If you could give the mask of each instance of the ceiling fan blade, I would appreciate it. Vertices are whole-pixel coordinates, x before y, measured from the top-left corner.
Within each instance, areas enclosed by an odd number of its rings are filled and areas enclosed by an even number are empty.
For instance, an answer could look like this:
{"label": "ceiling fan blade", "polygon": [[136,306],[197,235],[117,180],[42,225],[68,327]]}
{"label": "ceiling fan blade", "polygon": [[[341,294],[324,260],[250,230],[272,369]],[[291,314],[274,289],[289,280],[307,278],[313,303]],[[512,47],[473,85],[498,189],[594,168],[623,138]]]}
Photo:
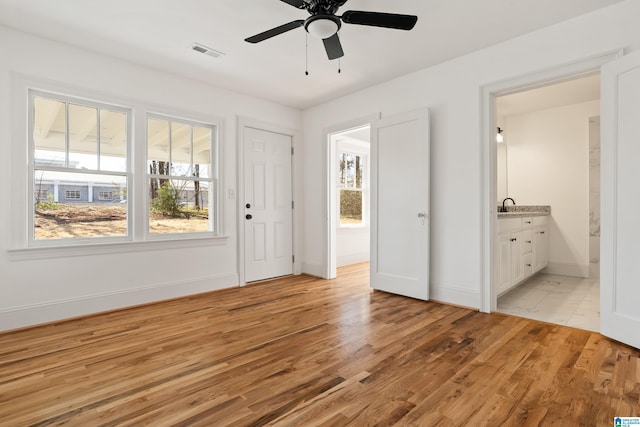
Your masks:
{"label": "ceiling fan blade", "polygon": [[304,0],[280,0],[290,5],[300,9],[304,9],[306,8],[306,4]]}
{"label": "ceiling fan blade", "polygon": [[272,29],[268,30],[264,32],[245,39],[248,43],[257,43],[278,35],[302,26],[304,24],[304,20],[296,20]]}
{"label": "ceiling fan blade", "polygon": [[346,11],[341,18],[343,22],[350,24],[354,24],[389,28],[407,30],[411,30],[416,24],[418,17],[414,15],[393,14],[389,13],[362,11]]}
{"label": "ceiling fan blade", "polygon": [[329,60],[337,59],[345,55],[344,54],[337,32],[334,35],[326,39],[323,39],[323,41]]}

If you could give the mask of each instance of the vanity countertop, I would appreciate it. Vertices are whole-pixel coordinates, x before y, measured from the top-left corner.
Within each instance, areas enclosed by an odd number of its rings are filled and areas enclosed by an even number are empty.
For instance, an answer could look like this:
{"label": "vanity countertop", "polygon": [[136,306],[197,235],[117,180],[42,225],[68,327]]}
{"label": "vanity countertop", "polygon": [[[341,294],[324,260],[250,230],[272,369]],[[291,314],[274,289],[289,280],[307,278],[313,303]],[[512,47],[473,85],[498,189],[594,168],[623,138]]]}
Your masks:
{"label": "vanity countertop", "polygon": [[550,212],[498,212],[498,218],[506,218],[523,217],[542,216],[546,216],[550,215]]}
{"label": "vanity countertop", "polygon": [[514,206],[506,206],[507,212],[500,212],[501,206],[499,207],[497,215],[498,219],[502,218],[506,218],[540,216],[546,216],[550,215],[551,208],[547,205],[516,205]]}

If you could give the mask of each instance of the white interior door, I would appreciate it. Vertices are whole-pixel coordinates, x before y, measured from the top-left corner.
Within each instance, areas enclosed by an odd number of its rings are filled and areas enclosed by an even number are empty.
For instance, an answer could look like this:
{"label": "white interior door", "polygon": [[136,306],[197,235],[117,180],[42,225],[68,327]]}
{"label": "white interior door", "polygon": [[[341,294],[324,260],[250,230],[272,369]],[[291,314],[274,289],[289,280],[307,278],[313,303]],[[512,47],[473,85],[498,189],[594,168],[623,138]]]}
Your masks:
{"label": "white interior door", "polygon": [[244,126],[244,212],[242,220],[244,221],[244,243],[245,281],[248,282],[292,274],[293,272],[292,228],[293,222],[292,207],[291,154],[292,140],[290,136]]}
{"label": "white interior door", "polygon": [[370,276],[371,288],[424,300],[429,299],[429,238],[430,218],[429,191],[430,162],[429,149],[429,125],[428,110],[421,110],[379,120],[373,124],[371,131],[371,271]]}
{"label": "white interior door", "polygon": [[601,334],[640,349],[640,167],[640,72],[640,52],[616,60],[602,68],[601,143],[602,200],[601,205]]}

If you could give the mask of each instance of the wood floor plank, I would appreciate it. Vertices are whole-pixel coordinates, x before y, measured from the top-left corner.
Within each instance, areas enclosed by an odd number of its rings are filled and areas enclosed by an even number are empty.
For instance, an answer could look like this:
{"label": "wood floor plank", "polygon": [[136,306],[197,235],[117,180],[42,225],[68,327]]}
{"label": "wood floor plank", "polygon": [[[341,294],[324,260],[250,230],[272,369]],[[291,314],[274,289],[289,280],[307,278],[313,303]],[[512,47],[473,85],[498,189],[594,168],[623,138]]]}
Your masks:
{"label": "wood floor plank", "polygon": [[462,308],[410,299],[369,289],[367,263],[341,268],[337,279],[324,280],[308,276],[290,277],[204,294],[0,334],[0,426],[76,425],[81,426],[201,426],[426,425],[610,425],[614,416],[640,416],[640,351],[591,332],[499,314],[489,315]]}

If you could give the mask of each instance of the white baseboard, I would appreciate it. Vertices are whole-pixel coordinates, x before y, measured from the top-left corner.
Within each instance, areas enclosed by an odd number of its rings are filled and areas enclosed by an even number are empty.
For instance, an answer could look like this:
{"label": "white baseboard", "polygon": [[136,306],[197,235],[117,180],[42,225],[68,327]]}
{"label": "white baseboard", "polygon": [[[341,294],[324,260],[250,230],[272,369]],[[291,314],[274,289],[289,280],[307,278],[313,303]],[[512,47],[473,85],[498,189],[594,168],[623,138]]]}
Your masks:
{"label": "white baseboard", "polygon": [[565,263],[553,262],[549,262],[547,266],[541,272],[543,273],[577,277],[588,278],[589,276],[589,264]]}
{"label": "white baseboard", "polygon": [[57,321],[149,303],[212,291],[237,286],[239,278],[236,274],[206,277],[188,281],[160,284],[116,292],[109,292],[69,299],[52,301],[0,310],[0,330],[5,331]]}
{"label": "white baseboard", "polygon": [[370,261],[370,255],[369,251],[366,252],[336,256],[337,267],[359,263],[366,262]]}
{"label": "white baseboard", "polygon": [[435,284],[432,282],[430,285],[430,300],[475,309],[479,309],[481,305],[481,301],[480,290],[476,291],[458,287]]}
{"label": "white baseboard", "polygon": [[324,267],[320,265],[316,264],[304,263],[302,265],[302,273],[305,274],[318,277],[325,277]]}

